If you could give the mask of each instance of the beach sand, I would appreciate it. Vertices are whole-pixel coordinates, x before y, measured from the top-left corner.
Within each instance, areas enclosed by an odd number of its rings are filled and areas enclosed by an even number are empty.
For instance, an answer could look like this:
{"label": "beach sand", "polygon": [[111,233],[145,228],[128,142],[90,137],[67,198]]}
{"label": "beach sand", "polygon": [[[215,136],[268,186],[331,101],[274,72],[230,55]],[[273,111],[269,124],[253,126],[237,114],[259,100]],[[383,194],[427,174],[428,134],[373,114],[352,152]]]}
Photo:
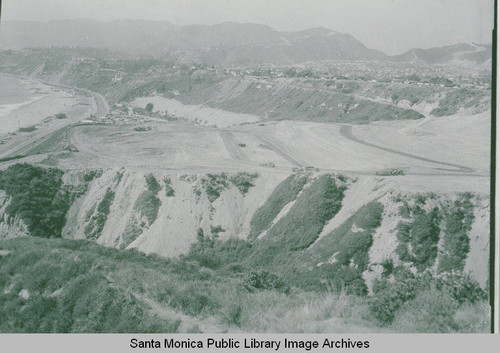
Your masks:
{"label": "beach sand", "polygon": [[30,127],[38,124],[48,117],[59,113],[63,113],[70,117],[76,114],[81,114],[83,107],[89,104],[89,99],[85,97],[81,97],[70,90],[63,90],[56,87],[49,86],[34,80],[26,79],[19,79],[0,75],[0,135],[17,131],[20,128]]}

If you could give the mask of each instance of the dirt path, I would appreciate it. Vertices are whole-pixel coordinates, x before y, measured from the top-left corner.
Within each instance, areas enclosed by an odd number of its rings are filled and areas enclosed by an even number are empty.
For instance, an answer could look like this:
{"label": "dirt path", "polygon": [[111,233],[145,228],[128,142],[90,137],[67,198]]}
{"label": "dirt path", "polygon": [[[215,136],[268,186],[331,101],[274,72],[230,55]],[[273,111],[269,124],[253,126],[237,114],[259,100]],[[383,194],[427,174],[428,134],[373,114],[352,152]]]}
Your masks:
{"label": "dirt path", "polygon": [[302,163],[301,163],[291,156],[283,151],[283,149],[279,147],[276,143],[272,141],[268,138],[261,135],[259,135],[251,134],[255,137],[259,139],[263,142],[270,148],[279,155],[294,165],[298,167],[302,167],[306,166]]}
{"label": "dirt path", "polygon": [[237,160],[247,160],[247,159],[244,155],[239,147],[234,140],[233,136],[231,132],[226,130],[220,130],[220,135],[223,140],[227,150],[232,158],[233,158]]}

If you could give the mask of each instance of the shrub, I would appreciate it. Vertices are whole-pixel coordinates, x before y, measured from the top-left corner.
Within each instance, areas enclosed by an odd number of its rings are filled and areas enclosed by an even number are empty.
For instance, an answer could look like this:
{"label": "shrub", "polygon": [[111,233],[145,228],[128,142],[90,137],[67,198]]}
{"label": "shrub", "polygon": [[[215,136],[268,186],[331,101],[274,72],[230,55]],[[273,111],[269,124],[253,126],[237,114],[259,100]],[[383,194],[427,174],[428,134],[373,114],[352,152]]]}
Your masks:
{"label": "shrub", "polygon": [[396,252],[402,261],[414,263],[419,271],[421,271],[432,266],[436,259],[437,255],[437,244],[439,240],[440,233],[440,229],[439,225],[441,218],[439,211],[437,207],[427,213],[419,207],[415,207],[412,213],[413,217],[412,221],[408,223],[404,222],[400,222],[397,227],[398,231],[397,236],[399,243]]}
{"label": "shrub", "polygon": [[[462,273],[457,272],[451,273],[443,273],[435,277],[428,271],[414,275],[407,269],[401,266],[394,268],[393,274],[395,279],[392,282],[385,278],[375,280],[373,287],[374,294],[369,301],[369,309],[372,316],[383,325],[390,325],[396,317],[396,313],[401,307],[404,312],[412,311],[417,315],[418,307],[422,299],[407,305],[405,304],[412,300],[418,295],[422,293],[428,293],[423,296],[427,297],[429,293],[433,293],[432,295],[445,297],[447,298],[443,305],[452,301],[455,303],[453,307],[455,310],[459,305],[468,304],[474,304],[485,300],[487,295],[471,277]],[[455,311],[450,311],[449,315],[453,316]],[[425,320],[430,319],[426,315]],[[445,320],[450,320],[449,317]]]}
{"label": "shrub", "polygon": [[487,299],[487,294],[471,276],[460,272],[453,271],[439,274],[436,279],[436,288],[448,293],[451,297],[461,304],[466,302],[475,303]]}
{"label": "shrub", "polygon": [[394,268],[394,264],[392,259],[387,259],[381,264],[383,268],[383,270],[382,277],[385,278],[389,277],[393,272]]}
{"label": "shrub", "polygon": [[236,175],[229,178],[229,181],[238,188],[239,191],[244,195],[247,193],[250,188],[254,186],[253,181],[258,177],[258,173],[251,173],[253,174],[242,172],[241,172]]}
{"label": "shrub", "polygon": [[[0,297],[0,332],[128,332],[176,332],[180,321],[161,319],[153,314],[147,305],[129,293],[134,285],[121,271],[128,269],[155,263],[163,270],[166,268],[142,255],[134,260],[124,257],[122,252],[112,249],[105,249],[85,241],[28,239],[19,238],[8,241],[8,248],[15,250],[12,257],[1,258],[0,278],[8,278],[7,283],[19,283],[10,294],[3,293]],[[31,295],[26,300],[17,295],[21,289],[27,289]],[[36,263],[26,261],[25,256],[37,259]],[[139,270],[140,275],[147,272]],[[127,287],[122,286],[127,282]]]}
{"label": "shrub", "polygon": [[459,327],[454,318],[455,313],[459,306],[458,302],[450,296],[442,292],[435,289],[430,289],[418,293],[415,298],[409,301],[399,308],[395,313],[392,327],[398,331],[409,333],[441,333],[456,332]]}
{"label": "shrub", "polygon": [[171,185],[171,180],[170,178],[166,178],[164,179],[165,187],[165,192],[167,197],[174,197],[175,195],[175,191]]}
{"label": "shrub", "polygon": [[417,286],[417,282],[413,279],[408,280],[400,280],[391,284],[386,280],[376,280],[373,287],[374,294],[369,301],[369,309],[370,313],[377,321],[383,325],[390,325],[394,319],[396,311],[406,302],[414,298]]}
{"label": "shrub", "polygon": [[207,195],[210,202],[214,202],[219,197],[221,192],[228,187],[227,176],[224,172],[220,174],[207,174],[206,178],[202,178],[201,182],[203,187],[205,190]]}
{"label": "shrub", "polygon": [[218,303],[213,299],[207,291],[197,287],[195,283],[187,286],[181,290],[177,292],[175,296],[171,297],[170,305],[174,308],[179,309],[188,314],[195,316],[200,315],[205,312],[211,312],[218,307]]}
{"label": "shrub", "polygon": [[246,241],[234,238],[231,238],[225,241],[218,240],[218,233],[224,230],[219,226],[217,227],[212,227],[211,234],[206,236],[201,228],[197,231],[197,241],[191,245],[189,253],[183,257],[190,261],[197,261],[202,266],[214,269],[223,266],[231,267],[233,265],[237,265],[236,269],[240,267],[239,263],[251,253],[252,245]]}
{"label": "shrub", "polygon": [[281,292],[289,292],[290,289],[282,279],[275,275],[266,271],[261,271],[257,272],[252,272],[245,277],[243,284],[246,289],[250,291],[259,290],[275,290]]}
{"label": "shrub", "polygon": [[161,202],[157,196],[158,193],[161,189],[161,187],[155,178],[152,174],[146,174],[145,177],[147,188],[144,192],[140,194],[134,205],[134,209],[139,212],[146,217],[150,226],[157,218],[159,209],[161,205]]}
{"label": "shrub", "polygon": [[147,183],[148,190],[155,194],[156,194],[160,191],[161,187],[154,176],[150,173],[145,175],[146,185]]}
{"label": "shrub", "polygon": [[490,319],[491,313],[491,308],[487,300],[484,300],[473,304],[467,303],[463,304],[456,312],[454,317],[455,321],[459,327],[458,331],[465,333],[491,333],[491,323]]}
{"label": "shrub", "polygon": [[93,180],[102,176],[103,172],[102,170],[92,170],[88,171],[85,171],[83,176],[83,180],[87,183],[91,182]]}

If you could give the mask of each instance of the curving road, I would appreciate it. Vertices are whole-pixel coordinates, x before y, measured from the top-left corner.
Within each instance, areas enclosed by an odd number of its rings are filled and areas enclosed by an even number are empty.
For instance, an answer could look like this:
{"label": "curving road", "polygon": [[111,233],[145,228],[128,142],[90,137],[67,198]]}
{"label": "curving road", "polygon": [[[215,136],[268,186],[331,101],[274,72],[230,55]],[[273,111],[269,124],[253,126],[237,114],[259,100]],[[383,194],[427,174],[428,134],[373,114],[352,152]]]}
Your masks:
{"label": "curving road", "polygon": [[340,129],[340,134],[345,138],[358,143],[378,149],[400,155],[414,159],[450,167],[456,168],[457,169],[437,168],[435,169],[446,171],[466,173],[472,173],[476,171],[471,168],[464,166],[456,164],[444,162],[439,161],[428,158],[422,157],[408,153],[378,145],[367,142],[356,137],[352,133],[352,126],[348,125],[342,125]]}

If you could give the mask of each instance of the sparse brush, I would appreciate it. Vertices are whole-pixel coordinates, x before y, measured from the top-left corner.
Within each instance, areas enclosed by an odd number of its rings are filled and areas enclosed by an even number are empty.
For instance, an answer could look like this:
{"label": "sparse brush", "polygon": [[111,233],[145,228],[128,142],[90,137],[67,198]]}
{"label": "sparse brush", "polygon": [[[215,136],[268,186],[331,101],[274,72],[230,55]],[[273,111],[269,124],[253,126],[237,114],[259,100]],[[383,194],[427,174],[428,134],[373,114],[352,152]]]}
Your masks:
{"label": "sparse brush", "polygon": [[484,300],[476,303],[464,303],[455,313],[454,319],[458,326],[458,331],[465,333],[490,333],[491,327],[490,314],[491,316],[491,308],[487,300]]}
{"label": "sparse brush", "polygon": [[459,305],[457,301],[445,293],[434,289],[430,289],[419,293],[413,300],[407,302],[396,311],[394,320],[391,327],[396,331],[410,333],[441,333],[456,332],[459,330],[459,326],[454,317]]}

